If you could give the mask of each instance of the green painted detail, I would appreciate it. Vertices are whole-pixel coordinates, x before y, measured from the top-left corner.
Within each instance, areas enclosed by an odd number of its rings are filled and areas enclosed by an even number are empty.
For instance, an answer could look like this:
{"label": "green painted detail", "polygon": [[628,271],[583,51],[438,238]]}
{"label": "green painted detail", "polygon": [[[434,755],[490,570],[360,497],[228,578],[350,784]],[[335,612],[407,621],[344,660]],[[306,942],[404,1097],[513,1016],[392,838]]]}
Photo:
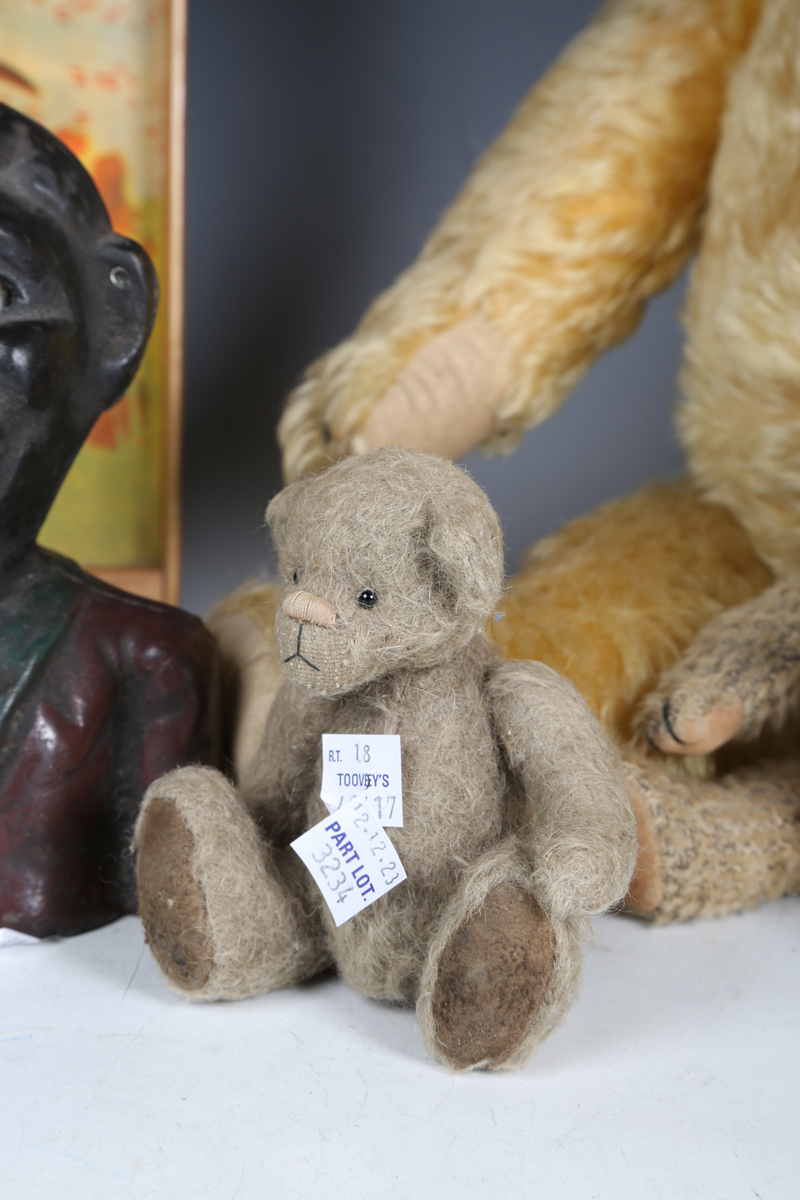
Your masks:
{"label": "green painted detail", "polygon": [[35,572],[20,581],[9,596],[4,598],[0,609],[0,737],[9,714],[14,710],[30,681],[38,672],[65,628],[80,590],[80,583],[53,563],[47,563],[44,572]]}

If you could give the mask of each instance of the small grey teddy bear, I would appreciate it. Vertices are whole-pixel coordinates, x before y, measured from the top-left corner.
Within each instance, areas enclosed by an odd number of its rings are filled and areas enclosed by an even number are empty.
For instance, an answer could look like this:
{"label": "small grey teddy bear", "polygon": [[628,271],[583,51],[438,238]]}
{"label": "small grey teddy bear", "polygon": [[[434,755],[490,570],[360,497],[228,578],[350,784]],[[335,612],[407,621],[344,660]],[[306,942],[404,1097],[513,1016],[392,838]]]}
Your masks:
{"label": "small grey teddy bear", "polygon": [[[137,829],[140,908],[151,948],[170,985],[187,999],[237,998],[296,983],[333,964],[351,986],[375,998],[416,1003],[424,1042],[434,1056],[454,1069],[520,1066],[561,1019],[575,996],[587,918],[623,899],[635,864],[635,826],[613,751],[575,687],[542,664],[505,660],[483,631],[502,593],[503,553],[499,521],[486,496],[462,469],[435,457],[395,448],[339,462],[325,473],[287,486],[270,504],[267,517],[277,548],[283,593],[276,620],[276,639],[287,678],[271,708],[260,744],[236,789],[218,771],[191,767],[171,773],[148,789]],[[312,878],[288,843],[328,815],[320,797],[322,733],[401,734],[405,824],[390,833],[408,879],[337,929]]]}

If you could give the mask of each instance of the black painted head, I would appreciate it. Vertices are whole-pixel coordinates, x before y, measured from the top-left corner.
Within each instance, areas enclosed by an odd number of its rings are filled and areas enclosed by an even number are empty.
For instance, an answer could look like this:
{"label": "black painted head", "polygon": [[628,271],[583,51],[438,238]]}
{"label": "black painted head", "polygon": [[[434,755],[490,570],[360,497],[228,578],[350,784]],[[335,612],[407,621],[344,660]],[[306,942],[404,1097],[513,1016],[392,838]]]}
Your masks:
{"label": "black painted head", "polygon": [[0,105],[0,565],[10,565],[29,549],[74,458],[99,415],[123,395],[139,365],[153,322],[157,301],[157,282],[153,266],[142,246],[113,232],[108,214],[93,181],[74,155],[47,130],[7,106]]}

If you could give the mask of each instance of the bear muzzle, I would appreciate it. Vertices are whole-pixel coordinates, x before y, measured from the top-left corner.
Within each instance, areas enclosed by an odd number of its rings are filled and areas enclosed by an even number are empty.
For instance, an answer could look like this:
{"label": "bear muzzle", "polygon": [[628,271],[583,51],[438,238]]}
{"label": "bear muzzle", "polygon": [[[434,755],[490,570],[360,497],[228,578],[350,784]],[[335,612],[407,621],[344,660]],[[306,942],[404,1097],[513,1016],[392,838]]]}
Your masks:
{"label": "bear muzzle", "polygon": [[311,593],[299,591],[286,596],[282,605],[282,610],[285,614],[302,622],[330,628],[335,623],[337,616],[335,608],[326,600]]}

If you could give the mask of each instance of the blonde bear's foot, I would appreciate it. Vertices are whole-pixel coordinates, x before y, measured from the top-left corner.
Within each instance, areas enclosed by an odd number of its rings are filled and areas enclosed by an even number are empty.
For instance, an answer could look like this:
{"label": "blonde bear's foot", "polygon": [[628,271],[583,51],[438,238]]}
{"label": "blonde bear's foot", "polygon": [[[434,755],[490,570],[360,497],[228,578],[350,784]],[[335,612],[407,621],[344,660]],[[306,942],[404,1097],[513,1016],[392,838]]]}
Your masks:
{"label": "blonde bear's foot", "polygon": [[479,1066],[501,1068],[526,1040],[550,987],[554,966],[554,939],[550,922],[534,898],[521,887],[511,883],[501,883],[489,892],[481,908],[471,914],[450,938],[439,961],[432,1001],[432,1014],[441,1056],[453,1069],[461,1070]]}
{"label": "blonde bear's foot", "polygon": [[139,905],[147,942],[162,972],[172,986],[183,991],[197,991],[208,982],[213,960],[207,908],[203,889],[193,876],[192,867],[194,840],[173,800],[155,796],[148,806],[141,822],[139,836]]}
{"label": "blonde bear's foot", "polygon": [[623,761],[627,791],[637,819],[639,857],[625,905],[628,910],[660,924],[699,917],[712,917],[743,910],[800,890],[800,771],[796,760],[765,762],[705,780],[678,776],[664,763],[631,755]]}

